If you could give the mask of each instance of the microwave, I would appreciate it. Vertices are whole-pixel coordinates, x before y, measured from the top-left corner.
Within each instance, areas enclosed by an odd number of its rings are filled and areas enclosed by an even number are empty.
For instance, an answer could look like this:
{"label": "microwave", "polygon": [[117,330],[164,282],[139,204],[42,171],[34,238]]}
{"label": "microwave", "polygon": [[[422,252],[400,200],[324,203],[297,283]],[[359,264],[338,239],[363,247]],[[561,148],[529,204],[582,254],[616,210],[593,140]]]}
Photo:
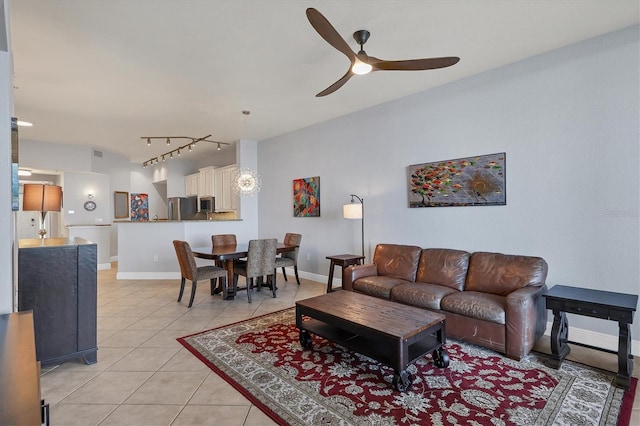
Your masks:
{"label": "microwave", "polygon": [[202,212],[214,212],[215,210],[215,197],[200,197],[199,200],[199,211]]}

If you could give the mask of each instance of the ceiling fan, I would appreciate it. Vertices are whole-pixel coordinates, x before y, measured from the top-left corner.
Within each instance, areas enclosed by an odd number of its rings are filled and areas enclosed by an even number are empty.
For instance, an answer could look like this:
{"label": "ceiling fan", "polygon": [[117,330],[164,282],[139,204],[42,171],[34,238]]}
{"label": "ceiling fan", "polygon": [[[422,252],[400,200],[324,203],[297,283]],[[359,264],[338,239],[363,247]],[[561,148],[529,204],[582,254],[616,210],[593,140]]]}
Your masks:
{"label": "ceiling fan", "polygon": [[367,41],[370,35],[368,30],[359,30],[353,33],[353,37],[360,46],[360,50],[357,54],[353,52],[347,43],[323,15],[314,8],[307,8],[306,13],[309,22],[322,38],[339,51],[346,55],[352,64],[344,76],[327,88],[315,96],[320,97],[333,93],[341,87],[355,74],[360,75],[367,74],[372,71],[389,70],[416,71],[449,67],[457,63],[461,59],[457,57],[444,57],[391,61],[379,59],[369,55],[363,50],[363,46]]}

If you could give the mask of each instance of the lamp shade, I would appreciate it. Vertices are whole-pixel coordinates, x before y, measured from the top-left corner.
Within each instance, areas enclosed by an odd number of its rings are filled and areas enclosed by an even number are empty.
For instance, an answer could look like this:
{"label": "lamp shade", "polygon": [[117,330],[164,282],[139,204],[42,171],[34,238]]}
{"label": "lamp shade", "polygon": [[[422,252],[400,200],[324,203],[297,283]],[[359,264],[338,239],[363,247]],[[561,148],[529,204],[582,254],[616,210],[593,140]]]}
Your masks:
{"label": "lamp shade", "polygon": [[352,203],[348,204],[343,204],[343,217],[346,219],[362,219],[363,215],[362,214],[362,203]]}
{"label": "lamp shade", "polygon": [[55,211],[59,212],[61,210],[62,198],[62,190],[61,186],[41,184],[24,184],[23,205],[23,211],[38,211],[42,212]]}

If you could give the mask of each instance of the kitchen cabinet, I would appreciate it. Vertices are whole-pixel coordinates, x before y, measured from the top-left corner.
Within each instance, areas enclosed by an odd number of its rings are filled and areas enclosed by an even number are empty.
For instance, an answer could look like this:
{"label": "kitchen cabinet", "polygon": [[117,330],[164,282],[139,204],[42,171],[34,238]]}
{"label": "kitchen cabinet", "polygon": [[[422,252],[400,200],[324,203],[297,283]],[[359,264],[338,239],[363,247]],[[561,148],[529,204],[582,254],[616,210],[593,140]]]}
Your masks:
{"label": "kitchen cabinet", "polygon": [[199,169],[198,190],[198,196],[203,197],[209,197],[214,196],[214,167],[211,166]]}
{"label": "kitchen cabinet", "polygon": [[235,165],[232,165],[223,167],[216,168],[214,172],[215,176],[215,185],[216,211],[223,211],[238,210],[238,196],[232,188],[232,179],[237,169]]}
{"label": "kitchen cabinet", "polygon": [[200,173],[196,173],[185,176],[185,196],[189,197],[190,196],[195,196],[199,195],[199,190],[198,192],[199,184],[199,179]]}

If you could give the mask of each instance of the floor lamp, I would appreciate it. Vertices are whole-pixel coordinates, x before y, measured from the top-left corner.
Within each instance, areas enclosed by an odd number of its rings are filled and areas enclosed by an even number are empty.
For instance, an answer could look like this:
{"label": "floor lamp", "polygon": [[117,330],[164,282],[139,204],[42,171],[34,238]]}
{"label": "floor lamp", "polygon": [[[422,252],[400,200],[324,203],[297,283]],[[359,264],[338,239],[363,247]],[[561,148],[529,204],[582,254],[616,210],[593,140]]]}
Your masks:
{"label": "floor lamp", "polygon": [[62,188],[56,185],[38,184],[24,184],[23,201],[23,211],[37,211],[41,212],[41,227],[38,233],[42,239],[46,238],[46,232],[45,223],[46,213],[50,211],[61,212],[62,196]]}
{"label": "floor lamp", "polygon": [[[362,225],[362,256],[365,256],[364,247],[364,203],[362,198],[354,194],[350,194],[351,198],[351,203],[343,205],[343,217],[346,219],[361,219]],[[359,203],[354,202],[354,198],[358,200]]]}

